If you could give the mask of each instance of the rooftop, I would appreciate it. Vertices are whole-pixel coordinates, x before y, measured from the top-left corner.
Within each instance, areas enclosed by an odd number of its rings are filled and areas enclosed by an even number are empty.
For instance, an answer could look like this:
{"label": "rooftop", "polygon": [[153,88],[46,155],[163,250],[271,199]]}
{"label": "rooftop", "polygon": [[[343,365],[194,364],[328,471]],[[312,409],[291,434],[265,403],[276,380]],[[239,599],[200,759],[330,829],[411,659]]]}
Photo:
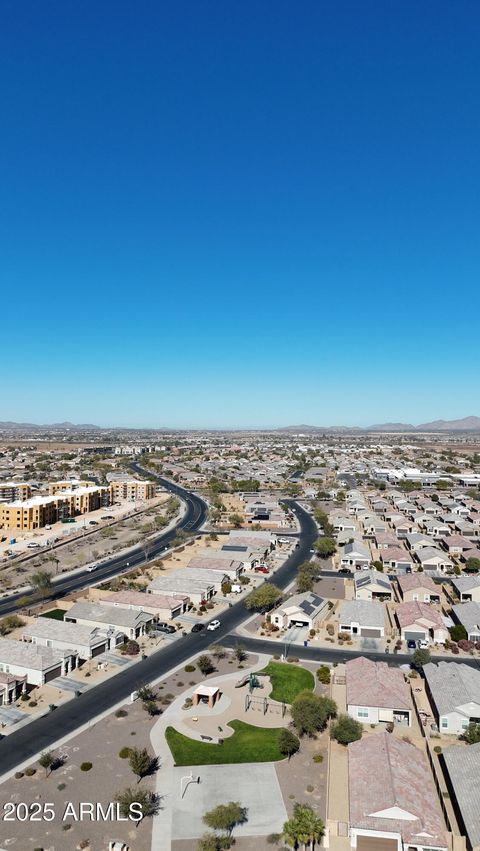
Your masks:
{"label": "rooftop", "polygon": [[374,627],[383,628],[385,623],[384,605],[378,601],[353,600],[344,602],[341,608],[339,617],[341,623],[347,624],[352,622],[357,623],[366,627]]}
{"label": "rooftop", "polygon": [[443,752],[443,758],[450,778],[457,803],[462,816],[467,835],[473,848],[480,844],[480,820],[478,816],[480,809],[480,787],[478,780],[480,773],[480,742],[467,747],[457,746],[446,748]]}
{"label": "rooftop", "polygon": [[0,638],[0,662],[6,665],[14,665],[40,671],[48,669],[60,663],[63,658],[63,654],[50,648],[34,645],[24,642]]}
{"label": "rooftop", "polygon": [[[447,847],[445,830],[436,794],[424,754],[411,743],[403,742],[388,732],[372,734],[348,746],[349,794],[350,824],[354,827],[383,832],[390,831],[401,835],[404,843],[433,846]],[[391,811],[392,807],[397,810],[399,817],[395,819],[381,813]]]}
{"label": "rooftop", "polygon": [[473,702],[480,705],[480,671],[462,663],[440,661],[436,664],[431,662],[423,666],[424,674],[437,709],[439,715],[445,715],[455,710],[459,707]]}

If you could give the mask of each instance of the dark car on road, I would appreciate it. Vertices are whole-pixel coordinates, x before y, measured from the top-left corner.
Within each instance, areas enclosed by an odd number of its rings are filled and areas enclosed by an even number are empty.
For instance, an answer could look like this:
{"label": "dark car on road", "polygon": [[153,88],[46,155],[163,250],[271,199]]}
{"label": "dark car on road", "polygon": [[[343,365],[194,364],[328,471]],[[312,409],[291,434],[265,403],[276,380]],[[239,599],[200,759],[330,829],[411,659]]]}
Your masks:
{"label": "dark car on road", "polygon": [[199,632],[204,630],[205,629],[205,625],[202,623],[195,623],[192,628],[192,632]]}

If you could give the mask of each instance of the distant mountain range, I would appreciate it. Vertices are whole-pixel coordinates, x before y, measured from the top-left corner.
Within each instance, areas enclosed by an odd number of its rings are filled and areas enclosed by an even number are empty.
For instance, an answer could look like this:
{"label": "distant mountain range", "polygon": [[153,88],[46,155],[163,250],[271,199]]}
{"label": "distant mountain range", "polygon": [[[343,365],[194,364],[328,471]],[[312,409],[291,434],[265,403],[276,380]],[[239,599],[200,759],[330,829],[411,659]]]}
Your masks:
{"label": "distant mountain range", "polygon": [[76,424],[66,421],[66,422],[47,424],[39,424],[10,421],[0,422],[0,429],[5,430],[29,430],[27,429],[36,430],[66,430],[70,429],[79,430],[101,430],[101,427],[91,424]]}
{"label": "distant mountain range", "polygon": [[[318,434],[322,433],[333,434],[382,433],[454,432],[480,432],[480,417],[468,416],[462,419],[448,420],[442,419],[416,425],[394,422],[381,423],[365,427],[349,426],[317,426],[304,424],[281,427],[273,431],[294,434]],[[170,433],[181,431],[189,431],[189,429],[152,428],[148,429],[117,427],[106,428],[92,424],[76,424],[68,421],[48,424],[38,424],[25,422],[5,421],[0,421],[0,430],[5,431],[78,431],[123,431],[140,432],[144,431]],[[238,431],[272,431],[269,429],[243,429],[239,428]],[[207,429],[199,431],[224,431],[220,429]],[[200,429],[190,429],[194,432]]]}
{"label": "distant mountain range", "polygon": [[480,417],[470,416],[461,419],[449,420],[437,420],[415,426],[407,423],[385,423],[362,427],[328,426],[328,427],[305,425],[305,424],[276,429],[281,432],[310,434],[315,433],[340,433],[377,432],[408,432],[412,433],[419,432],[480,432]]}

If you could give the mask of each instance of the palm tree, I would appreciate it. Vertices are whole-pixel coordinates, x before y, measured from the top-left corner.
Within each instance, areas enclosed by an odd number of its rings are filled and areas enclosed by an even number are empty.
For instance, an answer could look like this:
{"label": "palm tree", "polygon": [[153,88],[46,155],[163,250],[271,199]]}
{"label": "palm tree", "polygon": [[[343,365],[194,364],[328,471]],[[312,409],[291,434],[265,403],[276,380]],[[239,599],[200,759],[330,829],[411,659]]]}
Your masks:
{"label": "palm tree", "polygon": [[317,816],[309,805],[298,803],[294,805],[293,816],[284,824],[283,835],[286,844],[296,849],[301,845],[305,848],[314,849],[316,841],[318,843],[324,834],[324,822]]}

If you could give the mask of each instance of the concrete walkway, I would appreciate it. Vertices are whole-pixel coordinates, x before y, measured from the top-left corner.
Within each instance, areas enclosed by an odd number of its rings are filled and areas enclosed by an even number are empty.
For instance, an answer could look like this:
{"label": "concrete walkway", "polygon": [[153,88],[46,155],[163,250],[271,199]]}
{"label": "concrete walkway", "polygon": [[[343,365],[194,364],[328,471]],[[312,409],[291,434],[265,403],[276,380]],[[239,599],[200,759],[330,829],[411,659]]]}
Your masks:
{"label": "concrete walkway", "polygon": [[[189,688],[167,708],[151,730],[151,741],[153,749],[159,760],[160,768],[157,774],[156,791],[161,800],[159,813],[153,818],[152,835],[152,851],[171,851],[172,840],[173,802],[179,797],[175,786],[178,782],[178,772],[175,772],[173,758],[165,738],[165,731],[168,726],[173,726],[178,730],[191,738],[200,738],[200,734],[195,732],[185,722],[186,711],[182,709],[185,699],[192,696],[196,686]],[[260,655],[256,665],[207,680],[209,686],[217,685],[227,692],[231,692],[236,682],[244,676],[258,671],[267,665],[270,659],[270,655]],[[230,699],[226,697],[210,710],[205,706],[197,706],[193,711],[188,709],[188,714],[197,716],[204,723],[206,714],[215,721],[217,731],[220,719],[225,724],[225,712],[230,720],[240,717],[233,706],[230,711]],[[264,726],[279,726],[288,721],[287,716],[283,722],[280,716],[262,716],[262,725],[267,718],[273,718],[276,723],[269,723]],[[245,688],[237,690],[243,701],[245,696]],[[255,723],[255,716],[252,711],[249,723]],[[184,768],[184,775],[188,775],[188,768]],[[245,719],[243,711],[240,718]]]}

